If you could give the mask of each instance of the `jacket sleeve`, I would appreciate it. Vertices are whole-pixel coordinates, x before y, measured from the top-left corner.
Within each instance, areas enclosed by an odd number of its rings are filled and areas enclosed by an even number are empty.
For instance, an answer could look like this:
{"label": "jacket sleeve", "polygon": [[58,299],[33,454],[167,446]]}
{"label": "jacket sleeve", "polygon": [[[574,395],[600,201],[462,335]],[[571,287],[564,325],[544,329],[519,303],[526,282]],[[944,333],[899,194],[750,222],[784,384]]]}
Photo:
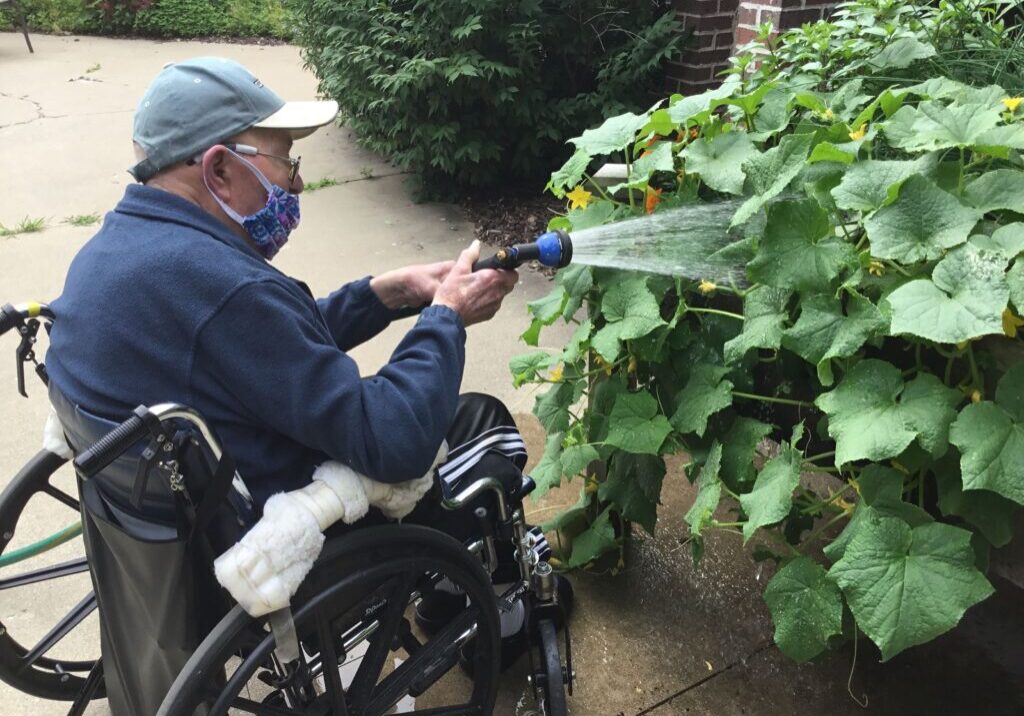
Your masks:
{"label": "jacket sleeve", "polygon": [[370,286],[370,276],[347,284],[324,298],[317,299],[317,304],[325,320],[336,345],[342,350],[348,350],[376,336],[394,320],[410,315],[407,311],[392,311],[383,304]]}
{"label": "jacket sleeve", "polygon": [[195,363],[201,365],[260,422],[298,442],[322,452],[373,479],[391,483],[422,477],[430,466],[454,416],[464,368],[465,332],[460,316],[446,306],[427,307],[378,373],[363,379],[355,362],[338,345],[309,300],[274,281],[249,283],[237,290],[201,328],[196,345]]}

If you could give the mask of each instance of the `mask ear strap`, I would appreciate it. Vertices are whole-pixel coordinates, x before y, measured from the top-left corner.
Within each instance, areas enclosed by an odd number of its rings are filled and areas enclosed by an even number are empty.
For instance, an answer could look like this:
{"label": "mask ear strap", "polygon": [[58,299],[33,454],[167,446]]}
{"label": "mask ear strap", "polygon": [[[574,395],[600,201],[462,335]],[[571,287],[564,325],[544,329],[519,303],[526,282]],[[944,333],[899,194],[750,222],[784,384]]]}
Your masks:
{"label": "mask ear strap", "polygon": [[[205,186],[210,194],[226,214],[237,223],[242,225],[245,218],[228,205],[214,192],[210,186],[205,169],[205,165],[202,165],[203,169],[202,173]],[[268,195],[272,194],[272,185],[257,167],[243,157],[225,146],[225,149],[242,162],[252,171],[268,193]]]}
{"label": "mask ear strap", "polygon": [[231,154],[244,163],[257,178],[268,194],[273,194],[273,185],[257,167],[248,160],[234,151],[227,147],[225,147]]}

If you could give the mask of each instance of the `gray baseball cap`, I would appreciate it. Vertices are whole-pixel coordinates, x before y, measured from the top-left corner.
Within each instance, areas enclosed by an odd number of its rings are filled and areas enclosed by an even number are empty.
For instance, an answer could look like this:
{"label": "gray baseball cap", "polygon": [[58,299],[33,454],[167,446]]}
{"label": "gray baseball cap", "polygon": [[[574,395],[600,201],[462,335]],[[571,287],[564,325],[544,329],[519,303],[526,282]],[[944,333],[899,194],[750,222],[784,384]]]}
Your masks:
{"label": "gray baseball cap", "polygon": [[286,102],[239,63],[222,57],[199,57],[166,65],[149,86],[140,101],[134,117],[133,140],[144,158],[128,171],[139,181],[145,181],[164,168],[193,156],[249,128],[258,127],[289,130],[294,140],[304,137],[333,120],[339,111],[336,101],[310,101]]}

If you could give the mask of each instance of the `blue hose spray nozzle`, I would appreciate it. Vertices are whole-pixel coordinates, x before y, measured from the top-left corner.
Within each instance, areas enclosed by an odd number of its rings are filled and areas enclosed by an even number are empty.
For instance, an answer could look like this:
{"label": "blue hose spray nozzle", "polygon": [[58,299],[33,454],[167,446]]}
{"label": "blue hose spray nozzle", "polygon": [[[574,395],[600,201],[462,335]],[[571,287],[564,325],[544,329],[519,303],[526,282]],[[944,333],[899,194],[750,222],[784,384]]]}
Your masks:
{"label": "blue hose spray nozzle", "polygon": [[572,243],[568,234],[561,229],[541,234],[534,242],[499,249],[493,256],[474,262],[473,271],[487,268],[498,269],[515,269],[527,261],[536,260],[543,265],[553,268],[562,268],[568,265],[572,258]]}

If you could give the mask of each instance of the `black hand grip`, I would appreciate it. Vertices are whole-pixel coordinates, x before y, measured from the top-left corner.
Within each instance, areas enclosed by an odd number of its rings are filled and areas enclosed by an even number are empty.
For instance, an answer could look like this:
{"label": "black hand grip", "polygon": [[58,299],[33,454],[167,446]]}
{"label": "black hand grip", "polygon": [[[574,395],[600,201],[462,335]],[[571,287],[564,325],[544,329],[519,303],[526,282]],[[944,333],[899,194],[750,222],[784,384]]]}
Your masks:
{"label": "black hand grip", "polygon": [[89,479],[105,468],[117,458],[127,451],[132,445],[150,434],[150,428],[143,416],[149,414],[143,405],[136,409],[134,415],[102,437],[90,447],[75,458],[74,465],[77,472],[85,479]]}
{"label": "black hand grip", "polygon": [[19,324],[21,320],[19,312],[10,304],[4,304],[0,309],[0,335],[2,335]]}

